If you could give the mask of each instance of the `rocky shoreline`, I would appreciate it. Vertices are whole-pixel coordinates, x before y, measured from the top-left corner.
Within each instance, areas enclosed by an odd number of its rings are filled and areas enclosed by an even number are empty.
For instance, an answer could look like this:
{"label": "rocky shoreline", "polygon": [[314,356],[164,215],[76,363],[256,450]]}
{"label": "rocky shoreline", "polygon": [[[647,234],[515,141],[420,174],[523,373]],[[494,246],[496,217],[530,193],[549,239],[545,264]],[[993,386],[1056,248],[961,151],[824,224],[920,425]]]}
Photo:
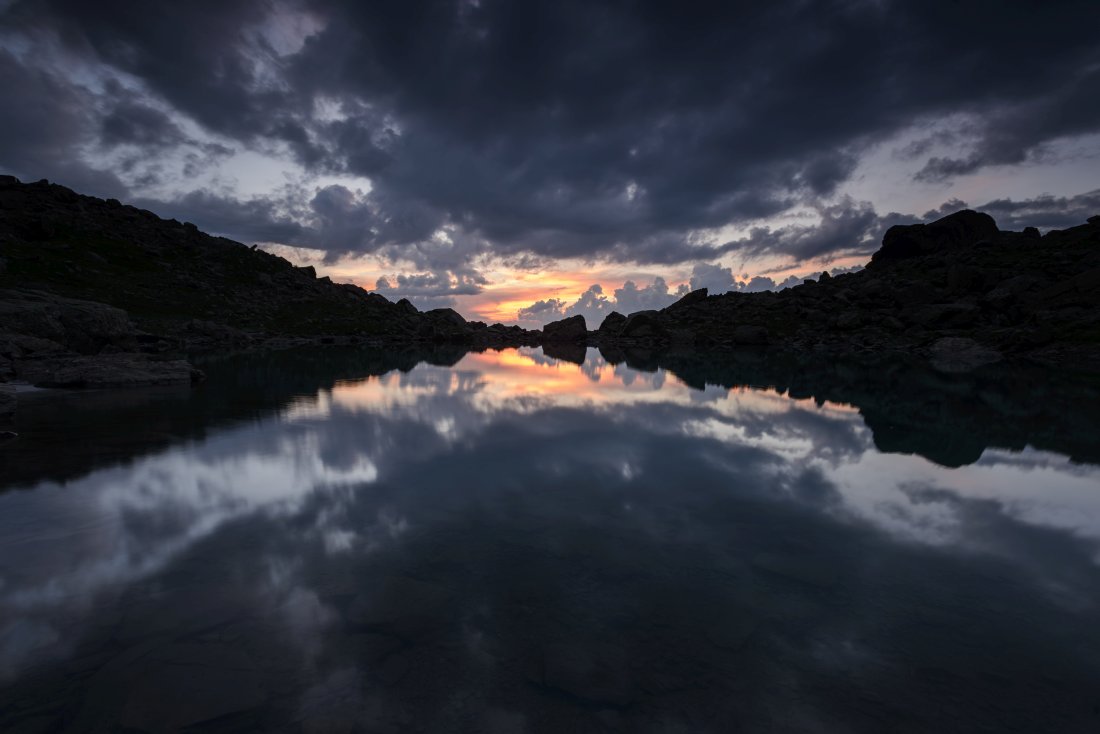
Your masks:
{"label": "rocky shoreline", "polygon": [[933,223],[892,227],[865,270],[833,277],[827,274],[780,292],[710,294],[701,288],[663,310],[609,315],[592,331],[581,315],[551,323],[539,330],[469,321],[450,308],[422,312],[405,299],[395,302],[353,285],[336,283],[274,255],[119,202],[84,196],[50,182],[25,183],[0,175],[0,423],[11,419],[16,402],[13,380],[43,387],[108,387],[189,384],[204,378],[186,359],[191,355],[218,351],[278,349],[309,344],[392,346],[451,343],[479,349],[540,345],[552,356],[583,362],[585,347],[598,346],[612,361],[694,349],[701,353],[760,351],[863,356],[892,354],[927,359],[943,371],[964,371],[1005,359],[1100,372],[1100,216],[1062,232],[1002,232],[990,216],[965,209]]}
{"label": "rocky shoreline", "polygon": [[1094,372],[1100,371],[1100,216],[1091,217],[1084,225],[1039,236],[1038,231],[1002,232],[990,216],[965,209],[932,223],[892,227],[866,269],[830,278],[829,273],[780,292],[708,294],[706,288],[690,293],[666,309],[625,314],[610,313],[596,331],[588,331],[581,315],[546,325],[542,340],[563,354],[562,345],[587,344],[614,352],[626,349],[658,351],[673,349],[720,350],[766,349],[772,351],[858,356],[894,354],[926,359],[945,371],[964,370],[1005,359]]}

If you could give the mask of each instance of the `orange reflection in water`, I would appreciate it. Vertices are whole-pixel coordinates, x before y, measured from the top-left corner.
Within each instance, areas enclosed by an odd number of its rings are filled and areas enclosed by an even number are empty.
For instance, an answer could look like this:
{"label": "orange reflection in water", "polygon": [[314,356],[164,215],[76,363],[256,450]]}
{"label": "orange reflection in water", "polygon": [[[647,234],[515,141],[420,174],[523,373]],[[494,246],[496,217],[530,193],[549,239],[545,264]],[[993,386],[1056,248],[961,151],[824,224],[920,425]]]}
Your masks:
{"label": "orange reflection in water", "polygon": [[[395,372],[362,380],[338,382],[331,391],[320,396],[316,409],[326,411],[331,403],[346,409],[370,409],[413,405],[426,395],[463,395],[476,407],[487,410],[526,403],[535,408],[550,403],[561,406],[628,404],[647,402],[667,402],[684,403],[698,401],[702,394],[665,370],[645,372],[621,364],[611,365],[593,348],[589,348],[583,365],[549,357],[539,348],[526,347],[500,351],[470,352],[450,369],[422,364],[407,373]],[[738,387],[731,389],[710,387],[705,399],[719,413],[731,415],[742,412],[777,413],[793,410],[821,410],[855,412],[851,406],[829,403],[819,406],[811,399],[794,400],[773,389]]]}

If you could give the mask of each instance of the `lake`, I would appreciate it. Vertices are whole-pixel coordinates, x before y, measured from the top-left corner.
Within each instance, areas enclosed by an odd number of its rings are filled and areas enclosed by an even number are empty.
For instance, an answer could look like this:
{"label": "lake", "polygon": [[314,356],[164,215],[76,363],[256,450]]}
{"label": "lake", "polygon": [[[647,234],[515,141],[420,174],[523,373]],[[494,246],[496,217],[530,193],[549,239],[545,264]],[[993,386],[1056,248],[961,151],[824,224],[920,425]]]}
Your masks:
{"label": "lake", "polygon": [[3,732],[189,731],[388,732],[1100,732],[1100,386],[1095,379],[995,366],[962,375],[901,362],[854,363],[748,354],[719,358],[534,348],[476,353],[444,345],[423,351],[325,348],[207,360],[208,382],[194,389],[24,393],[13,440],[0,445],[0,726]]}

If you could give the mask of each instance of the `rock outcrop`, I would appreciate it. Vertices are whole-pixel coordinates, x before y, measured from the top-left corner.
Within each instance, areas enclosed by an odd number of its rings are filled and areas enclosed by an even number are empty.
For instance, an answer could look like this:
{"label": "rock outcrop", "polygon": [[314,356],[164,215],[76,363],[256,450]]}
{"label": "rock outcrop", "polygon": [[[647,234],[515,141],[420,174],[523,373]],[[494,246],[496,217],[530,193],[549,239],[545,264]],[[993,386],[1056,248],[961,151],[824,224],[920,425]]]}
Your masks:
{"label": "rock outcrop", "polygon": [[883,239],[882,246],[872,257],[872,265],[942,252],[953,248],[968,247],[980,242],[990,242],[998,238],[1000,233],[995,221],[990,215],[969,210],[961,210],[929,224],[896,225],[887,230]]}
{"label": "rock outcrop", "polygon": [[661,311],[644,311],[625,316],[610,314],[593,337],[595,342],[612,350],[643,346],[652,351],[684,346],[713,350],[760,349],[852,355],[886,353],[922,356],[949,370],[971,369],[998,359],[1023,359],[1093,371],[1100,371],[1100,217],[1072,229],[1045,233],[1000,231],[990,216],[965,210],[932,223],[890,228],[882,247],[865,270],[812,280],[780,292],[708,294],[695,292]]}
{"label": "rock outcrop", "polygon": [[588,334],[586,322],[582,314],[546,324],[543,329],[542,338],[543,342],[567,342],[586,341]]}
{"label": "rock outcrop", "polygon": [[451,308],[422,312],[405,299],[396,303],[351,284],[339,284],[262,250],[201,233],[194,225],[161,219],[151,212],[78,194],[47,182],[25,184],[0,176],[0,381],[18,378],[19,365],[32,359],[138,353],[162,359],[197,351],[317,342],[402,345],[421,343],[500,347],[540,344],[600,344],[610,349],[687,347],[711,350],[813,351],[850,354],[893,352],[916,354],[959,369],[992,355],[1100,370],[1100,217],[1065,231],[1003,232],[989,215],[963,210],[931,223],[891,227],[865,271],[818,278],[780,292],[709,294],[705,288],[693,291],[665,309],[608,315],[594,333],[579,316],[548,324],[542,332],[467,321]]}
{"label": "rock outcrop", "polygon": [[[535,341],[535,335],[518,328],[469,323],[450,308],[422,313],[406,300],[396,303],[354,285],[333,283],[329,278],[318,278],[314,266],[299,267],[276,255],[225,238],[208,236],[193,226],[115,201],[84,196],[50,182],[22,183],[9,175],[0,177],[0,289],[16,289],[89,303],[82,314],[69,307],[61,319],[52,305],[37,313],[18,303],[20,318],[40,320],[18,331],[67,344],[81,354],[91,354],[125,336],[128,328],[163,339],[162,349],[180,352],[258,346],[272,340],[331,337],[374,342],[460,342],[472,344],[516,345]],[[9,319],[0,309],[0,333]],[[87,336],[87,344],[74,343]]]}

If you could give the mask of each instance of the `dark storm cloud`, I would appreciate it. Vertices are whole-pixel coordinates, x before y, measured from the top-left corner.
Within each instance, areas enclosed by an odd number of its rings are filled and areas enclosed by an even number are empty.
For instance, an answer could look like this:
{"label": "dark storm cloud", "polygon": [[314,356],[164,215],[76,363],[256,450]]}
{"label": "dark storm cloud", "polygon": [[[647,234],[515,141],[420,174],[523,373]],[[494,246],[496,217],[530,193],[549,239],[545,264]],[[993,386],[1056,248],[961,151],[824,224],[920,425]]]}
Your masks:
{"label": "dark storm cloud", "polygon": [[148,199],[137,199],[134,203],[141,207],[156,211],[163,216],[191,222],[203,222],[203,227],[211,233],[245,241],[275,242],[290,244],[304,244],[308,239],[309,230],[286,212],[284,202],[275,197],[259,197],[249,200],[240,200],[203,190],[196,190],[171,201]]}
{"label": "dark storm cloud", "polygon": [[1100,118],[1100,68],[1095,66],[1078,72],[1074,70],[1064,85],[1037,99],[1027,99],[1004,108],[991,110],[986,116],[971,124],[974,142],[972,151],[964,157],[932,157],[916,175],[918,181],[940,181],[975,172],[987,166],[1018,164],[1044,157],[1043,144],[1059,137],[1080,135],[1096,132]]}
{"label": "dark storm cloud", "polygon": [[758,227],[752,229],[749,236],[728,242],[716,249],[716,254],[731,252],[750,257],[765,255],[783,255],[802,260],[831,256],[868,255],[878,247],[884,221],[868,202],[854,202],[846,199],[833,206],[817,208],[821,218],[820,224],[805,226],[794,225],[780,228]]}
{"label": "dark storm cloud", "polygon": [[25,67],[16,56],[0,48],[0,85],[5,99],[4,112],[0,116],[0,163],[6,171],[31,180],[64,171],[66,180],[70,185],[90,189],[107,196],[120,195],[124,190],[122,183],[110,172],[94,170],[72,159],[72,151],[90,141],[91,116],[88,109],[92,101],[90,95],[59,80],[49,73]]}
{"label": "dark storm cloud", "polygon": [[1100,188],[1089,192],[1069,197],[1056,197],[1048,195],[1024,200],[1000,199],[991,201],[976,208],[994,217],[1002,229],[1021,229],[1028,226],[1034,226],[1044,229],[1063,229],[1083,224],[1092,216],[1100,215]]}
{"label": "dark storm cloud", "polygon": [[[757,229],[744,241],[722,245],[722,251],[808,258],[869,250],[874,213],[861,205],[829,203],[868,147],[916,124],[954,116],[966,119],[961,154],[927,160],[919,177],[938,180],[991,165],[1036,159],[1051,140],[1100,130],[1095,2],[1035,3],[800,2],[742,3],[428,1],[416,3],[357,3],[334,0],[226,0],[182,4],[56,1],[15,3],[0,18],[0,31],[41,48],[67,54],[81,74],[121,73],[138,81],[148,96],[233,144],[292,155],[309,173],[369,176],[373,187],[364,195],[330,188],[311,193],[309,244],[335,252],[411,253],[420,268],[448,270],[473,254],[605,257],[663,264],[712,258],[716,245],[691,233],[770,217],[798,205],[816,207],[826,218],[819,231]],[[29,174],[32,167],[71,183],[52,149],[71,155],[84,136],[154,147],[179,132],[149,104],[118,108],[94,120],[61,89],[51,95],[46,129],[27,124],[27,152],[0,142],[0,163]],[[423,245],[441,227],[452,227],[464,241],[447,249]],[[36,66],[25,60],[17,100],[43,95],[25,87]],[[919,158],[929,154],[918,143],[907,152]]]}

